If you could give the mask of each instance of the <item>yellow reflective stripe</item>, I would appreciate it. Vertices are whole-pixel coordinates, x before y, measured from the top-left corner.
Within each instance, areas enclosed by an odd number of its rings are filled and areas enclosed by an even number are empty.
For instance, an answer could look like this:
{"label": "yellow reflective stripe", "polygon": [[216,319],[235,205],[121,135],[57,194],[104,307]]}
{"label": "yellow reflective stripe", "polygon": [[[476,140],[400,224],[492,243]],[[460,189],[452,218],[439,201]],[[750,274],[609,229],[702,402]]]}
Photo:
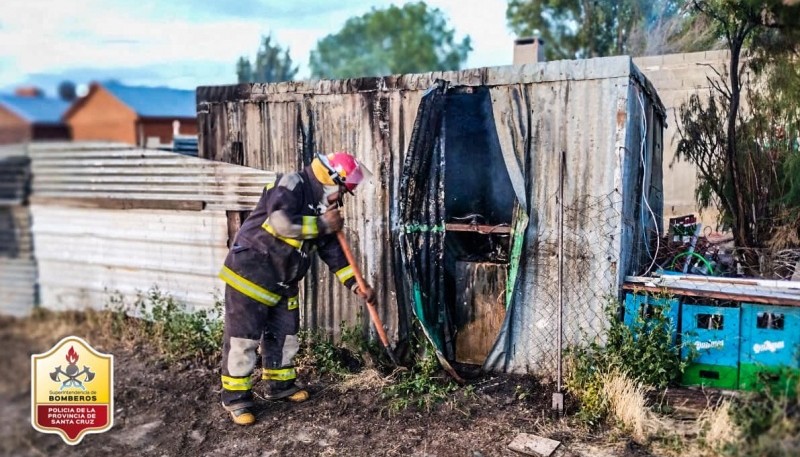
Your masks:
{"label": "yellow reflective stripe", "polygon": [[339,270],[335,273],[340,282],[344,284],[349,279],[354,277],[354,272],[351,266],[349,265]]}
{"label": "yellow reflective stripe", "polygon": [[317,217],[313,216],[302,216],[302,228],[301,232],[303,236],[316,237],[318,234]]}
{"label": "yellow reflective stripe", "polygon": [[265,189],[268,190],[272,189],[275,185],[275,181],[271,182],[266,185],[265,184]]}
{"label": "yellow reflective stripe", "polygon": [[303,245],[303,241],[285,237],[278,235],[272,226],[265,221],[262,225],[262,228],[276,238],[284,242],[297,249],[301,249],[302,245]]}
{"label": "yellow reflective stripe", "polygon": [[238,291],[251,298],[263,304],[270,306],[276,305],[282,299],[279,295],[261,287],[237,274],[226,266],[224,266],[218,276],[226,283]]}
{"label": "yellow reflective stripe", "polygon": [[250,377],[233,377],[222,375],[221,380],[223,389],[230,391],[239,391],[250,390],[252,387],[252,381]]}
{"label": "yellow reflective stripe", "polygon": [[288,310],[293,310],[298,308],[299,306],[299,300],[298,296],[293,296],[295,297],[290,297],[288,300]]}
{"label": "yellow reflective stripe", "polygon": [[262,380],[283,381],[291,380],[296,379],[296,372],[294,368],[272,369],[267,369],[263,370],[262,375]]}

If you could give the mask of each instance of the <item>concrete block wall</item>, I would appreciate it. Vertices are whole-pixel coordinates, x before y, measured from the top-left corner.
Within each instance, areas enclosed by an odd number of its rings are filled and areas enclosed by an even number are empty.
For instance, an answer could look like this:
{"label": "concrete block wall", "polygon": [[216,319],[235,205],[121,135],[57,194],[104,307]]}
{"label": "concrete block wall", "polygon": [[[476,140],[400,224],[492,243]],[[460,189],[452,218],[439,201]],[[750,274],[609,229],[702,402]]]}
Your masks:
{"label": "concrete block wall", "polygon": [[721,72],[728,64],[728,50],[640,57],[634,58],[634,63],[654,85],[667,111],[668,117],[664,135],[663,189],[664,193],[664,221],[666,226],[670,217],[693,213],[699,215],[704,226],[716,227],[717,210],[707,209],[701,213],[697,207],[694,195],[697,180],[695,168],[690,163],[673,161],[679,139],[677,127],[677,111],[681,104],[687,101],[692,94],[697,93],[704,99],[708,99],[708,77],[716,77],[712,67]]}

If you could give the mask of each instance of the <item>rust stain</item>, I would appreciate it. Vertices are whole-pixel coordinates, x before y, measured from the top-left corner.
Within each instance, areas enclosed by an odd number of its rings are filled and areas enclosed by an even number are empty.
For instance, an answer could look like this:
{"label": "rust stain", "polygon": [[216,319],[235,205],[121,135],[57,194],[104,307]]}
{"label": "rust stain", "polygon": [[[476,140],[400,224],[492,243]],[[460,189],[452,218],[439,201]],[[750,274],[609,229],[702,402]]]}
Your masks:
{"label": "rust stain", "polygon": [[619,129],[624,127],[626,123],[627,119],[627,112],[623,110],[621,110],[617,112],[616,119],[617,128]]}

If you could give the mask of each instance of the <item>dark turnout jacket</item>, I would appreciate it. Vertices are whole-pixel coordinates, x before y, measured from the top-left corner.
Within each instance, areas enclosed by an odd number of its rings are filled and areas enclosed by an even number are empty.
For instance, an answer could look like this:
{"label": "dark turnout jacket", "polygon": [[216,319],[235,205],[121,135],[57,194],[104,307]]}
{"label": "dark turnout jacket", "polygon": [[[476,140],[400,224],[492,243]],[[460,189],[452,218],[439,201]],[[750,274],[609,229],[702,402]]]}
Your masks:
{"label": "dark turnout jacket", "polygon": [[326,227],[320,216],[322,209],[319,204],[323,197],[323,188],[308,166],[297,173],[279,175],[275,183],[266,186],[255,209],[242,225],[226,258],[220,278],[236,290],[266,305],[274,305],[283,297],[293,297],[298,295],[298,283],[305,275],[310,265],[310,255],[314,249],[347,288],[354,288],[355,282],[354,274],[339,244],[335,233],[326,233]]}

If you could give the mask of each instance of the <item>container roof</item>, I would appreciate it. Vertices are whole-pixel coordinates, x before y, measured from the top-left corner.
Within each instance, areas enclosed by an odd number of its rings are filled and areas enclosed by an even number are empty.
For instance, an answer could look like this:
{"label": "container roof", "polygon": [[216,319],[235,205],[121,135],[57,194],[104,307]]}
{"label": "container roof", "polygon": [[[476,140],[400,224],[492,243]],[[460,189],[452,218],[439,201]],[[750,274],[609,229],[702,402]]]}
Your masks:
{"label": "container roof", "polygon": [[33,97],[10,95],[0,95],[0,104],[24,119],[32,123],[54,124],[58,124],[62,123],[61,117],[69,107],[69,103],[60,99],[45,97]]}
{"label": "container roof", "polygon": [[191,90],[185,90],[162,87],[129,86],[116,83],[104,83],[100,84],[113,95],[132,109],[141,117],[169,117],[196,118],[195,92]]}

